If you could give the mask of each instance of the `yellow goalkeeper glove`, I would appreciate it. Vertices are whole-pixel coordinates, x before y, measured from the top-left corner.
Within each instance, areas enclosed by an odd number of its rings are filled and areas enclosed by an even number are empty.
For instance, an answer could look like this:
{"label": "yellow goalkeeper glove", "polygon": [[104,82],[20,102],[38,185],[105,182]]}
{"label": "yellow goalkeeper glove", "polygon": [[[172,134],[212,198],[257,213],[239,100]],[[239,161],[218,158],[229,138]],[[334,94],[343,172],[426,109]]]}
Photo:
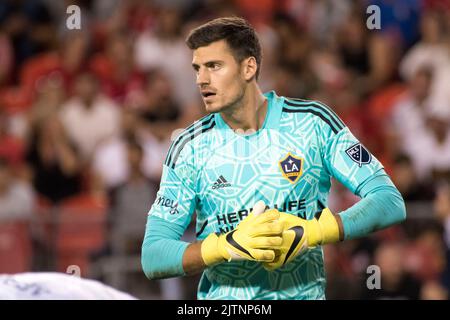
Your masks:
{"label": "yellow goalkeeper glove", "polygon": [[[276,258],[271,262],[264,263],[264,267],[268,270],[274,270],[288,263],[297,256],[305,252],[307,248],[339,241],[340,237],[339,227],[335,217],[329,209],[325,208],[321,213],[319,217],[310,220],[306,220],[290,214],[284,213],[280,213],[279,221],[283,223],[283,242]],[[273,209],[266,211],[266,213],[275,212],[278,210]]]}
{"label": "yellow goalkeeper glove", "polygon": [[281,237],[283,230],[282,224],[277,221],[280,215],[279,211],[264,212],[265,208],[264,202],[259,201],[254,207],[253,211],[244,219],[238,225],[234,230],[222,235],[210,234],[204,239],[201,245],[201,255],[206,265],[209,266],[225,261],[240,260],[250,260],[264,262],[269,262],[274,260],[275,256],[275,249],[279,250],[283,241]]}

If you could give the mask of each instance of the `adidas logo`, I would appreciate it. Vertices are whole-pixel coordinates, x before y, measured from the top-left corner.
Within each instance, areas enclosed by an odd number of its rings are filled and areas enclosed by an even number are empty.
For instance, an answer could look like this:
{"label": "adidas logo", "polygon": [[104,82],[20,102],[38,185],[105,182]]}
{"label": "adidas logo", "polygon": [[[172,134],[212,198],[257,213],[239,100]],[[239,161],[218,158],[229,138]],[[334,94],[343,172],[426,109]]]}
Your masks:
{"label": "adidas logo", "polygon": [[213,183],[212,189],[218,189],[228,187],[232,185],[221,175],[214,184]]}

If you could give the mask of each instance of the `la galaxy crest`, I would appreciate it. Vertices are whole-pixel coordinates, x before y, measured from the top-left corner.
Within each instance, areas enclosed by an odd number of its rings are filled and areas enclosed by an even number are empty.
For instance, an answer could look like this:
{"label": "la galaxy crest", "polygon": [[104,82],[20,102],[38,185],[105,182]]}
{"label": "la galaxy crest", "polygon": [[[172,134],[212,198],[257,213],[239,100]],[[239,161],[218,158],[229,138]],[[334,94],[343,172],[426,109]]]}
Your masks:
{"label": "la galaxy crest", "polygon": [[303,167],[304,159],[300,157],[294,155],[289,152],[283,159],[279,161],[279,166],[283,176],[284,177],[292,183],[296,183],[301,176],[303,172]]}

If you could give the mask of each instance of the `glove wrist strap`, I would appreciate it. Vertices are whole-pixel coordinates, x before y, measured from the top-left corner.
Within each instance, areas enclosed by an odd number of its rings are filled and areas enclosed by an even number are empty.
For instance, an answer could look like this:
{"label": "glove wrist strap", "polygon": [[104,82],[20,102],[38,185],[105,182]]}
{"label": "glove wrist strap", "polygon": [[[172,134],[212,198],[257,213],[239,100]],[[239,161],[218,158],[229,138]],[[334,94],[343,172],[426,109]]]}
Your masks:
{"label": "glove wrist strap", "polygon": [[320,227],[322,236],[321,242],[320,244],[334,243],[339,241],[339,227],[335,217],[329,209],[325,208],[322,213],[318,220],[318,223]]}
{"label": "glove wrist strap", "polygon": [[214,233],[212,233],[206,237],[203,241],[201,247],[201,255],[205,265],[210,266],[217,264],[224,261],[224,257],[221,254],[219,250],[218,245],[219,237]]}

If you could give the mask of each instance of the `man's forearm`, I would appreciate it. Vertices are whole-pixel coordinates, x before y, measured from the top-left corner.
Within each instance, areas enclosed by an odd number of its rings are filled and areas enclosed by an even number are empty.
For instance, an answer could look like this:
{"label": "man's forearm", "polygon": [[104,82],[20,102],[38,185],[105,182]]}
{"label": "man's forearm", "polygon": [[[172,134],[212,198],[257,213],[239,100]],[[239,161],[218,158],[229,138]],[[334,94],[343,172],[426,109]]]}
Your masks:
{"label": "man's forearm", "polygon": [[201,254],[201,246],[203,241],[197,241],[193,243],[187,243],[180,240],[183,230],[175,225],[156,217],[149,217],[146,229],[142,250],[142,267],[147,277],[151,279],[157,279],[187,275],[192,275],[203,271],[206,267]]}
{"label": "man's forearm", "polygon": [[183,270],[187,275],[191,275],[196,274],[203,271],[206,267],[206,266],[201,255],[201,247],[202,241],[197,241],[199,242],[192,243],[187,247],[184,253],[183,258]]}
{"label": "man's forearm", "polygon": [[399,192],[386,176],[382,177],[378,177],[375,179],[385,179],[386,184],[377,187],[370,190],[365,190],[363,199],[348,209],[339,214],[342,221],[342,225],[344,233],[344,239],[352,239],[368,235],[372,232],[379,230],[400,222],[406,218],[406,211],[403,199]]}
{"label": "man's forearm", "polygon": [[190,244],[179,239],[184,231],[182,227],[168,222],[156,217],[149,216],[146,228],[142,249],[141,260],[143,271],[149,279],[159,279],[180,276],[185,274],[182,264],[184,253]]}

